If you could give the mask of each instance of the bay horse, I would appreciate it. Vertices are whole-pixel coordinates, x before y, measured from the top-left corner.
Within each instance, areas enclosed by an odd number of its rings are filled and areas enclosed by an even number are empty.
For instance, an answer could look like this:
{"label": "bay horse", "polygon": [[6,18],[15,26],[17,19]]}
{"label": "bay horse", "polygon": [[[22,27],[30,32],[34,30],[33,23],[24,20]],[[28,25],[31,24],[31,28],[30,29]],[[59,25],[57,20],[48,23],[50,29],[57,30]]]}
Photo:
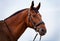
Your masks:
{"label": "bay horse", "polygon": [[0,22],[0,41],[17,41],[19,37],[23,34],[27,27],[29,27],[33,29],[38,32],[40,32],[38,33],[42,36],[45,35],[46,31],[45,23],[42,21],[42,17],[38,10],[39,10],[39,9],[41,5],[40,2],[37,7],[34,7],[34,1],[32,1],[32,3],[30,7],[31,8],[28,8],[18,11],[9,17],[1,21]]}

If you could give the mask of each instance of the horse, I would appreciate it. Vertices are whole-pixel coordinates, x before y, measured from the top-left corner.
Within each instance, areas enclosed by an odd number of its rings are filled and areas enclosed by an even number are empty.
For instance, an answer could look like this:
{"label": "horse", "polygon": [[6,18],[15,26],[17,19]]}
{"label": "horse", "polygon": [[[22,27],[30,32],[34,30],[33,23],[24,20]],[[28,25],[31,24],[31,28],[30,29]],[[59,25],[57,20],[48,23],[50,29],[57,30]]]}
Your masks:
{"label": "horse", "polygon": [[17,41],[19,37],[23,34],[25,30],[29,27],[33,29],[38,32],[41,36],[45,35],[46,31],[46,27],[44,21],[43,23],[42,17],[38,10],[40,9],[41,4],[39,3],[37,7],[34,7],[34,1],[32,1],[30,8],[23,9],[16,12],[12,15],[5,19],[0,21],[0,41]]}

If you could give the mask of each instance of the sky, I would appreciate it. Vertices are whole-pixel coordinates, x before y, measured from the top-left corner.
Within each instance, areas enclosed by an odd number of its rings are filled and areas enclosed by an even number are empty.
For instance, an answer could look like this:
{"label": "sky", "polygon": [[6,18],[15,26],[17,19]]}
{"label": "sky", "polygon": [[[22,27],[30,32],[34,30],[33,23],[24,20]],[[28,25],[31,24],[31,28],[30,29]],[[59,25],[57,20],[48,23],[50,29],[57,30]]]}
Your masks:
{"label": "sky", "polygon": [[[39,3],[40,1],[41,3],[41,8],[39,10],[40,14],[41,13],[43,21],[44,21],[47,29],[47,31],[46,35],[43,36],[41,41],[60,41],[60,0],[34,0],[34,7],[35,5],[36,7]],[[33,0],[0,0],[0,20],[3,20],[11,15],[16,12],[22,9],[29,8],[30,8],[31,4],[31,3]],[[18,40],[19,41],[32,41],[34,37],[36,34],[35,30],[31,29],[32,28],[27,28],[26,30]],[[39,39],[39,34],[36,39],[36,41],[40,40]]]}

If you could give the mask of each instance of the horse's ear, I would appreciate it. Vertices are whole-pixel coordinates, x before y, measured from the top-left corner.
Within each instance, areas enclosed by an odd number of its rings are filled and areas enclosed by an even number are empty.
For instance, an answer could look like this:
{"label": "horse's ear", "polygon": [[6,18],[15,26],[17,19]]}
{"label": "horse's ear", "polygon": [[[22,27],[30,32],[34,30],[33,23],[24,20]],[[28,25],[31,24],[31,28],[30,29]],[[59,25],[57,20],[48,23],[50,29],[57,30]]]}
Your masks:
{"label": "horse's ear", "polygon": [[41,5],[41,4],[40,2],[36,8],[38,11],[39,9]]}
{"label": "horse's ear", "polygon": [[30,8],[32,9],[34,5],[34,1],[33,0]]}

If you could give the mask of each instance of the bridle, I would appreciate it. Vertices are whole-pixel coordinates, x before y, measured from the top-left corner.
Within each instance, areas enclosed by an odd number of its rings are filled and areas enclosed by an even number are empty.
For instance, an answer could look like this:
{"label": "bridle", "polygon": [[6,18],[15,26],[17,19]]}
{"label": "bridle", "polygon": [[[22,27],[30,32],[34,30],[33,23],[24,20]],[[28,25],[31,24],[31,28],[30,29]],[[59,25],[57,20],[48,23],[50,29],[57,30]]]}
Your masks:
{"label": "bridle", "polygon": [[[30,8],[28,11],[28,17],[29,21],[31,21],[33,25],[36,32],[38,32],[36,31],[40,29],[37,29],[37,26],[44,24],[46,24],[42,21],[36,24],[35,23],[32,19],[30,12]],[[36,37],[37,37],[38,33],[37,33],[34,38],[33,41],[35,41]],[[40,37],[39,41],[41,41],[41,34]]]}
{"label": "bridle", "polygon": [[32,19],[30,12],[30,8],[29,10],[28,13],[28,22],[30,22],[31,21],[33,25],[35,30],[38,28],[36,27],[42,24],[46,24],[42,21],[36,24],[35,23]]}

